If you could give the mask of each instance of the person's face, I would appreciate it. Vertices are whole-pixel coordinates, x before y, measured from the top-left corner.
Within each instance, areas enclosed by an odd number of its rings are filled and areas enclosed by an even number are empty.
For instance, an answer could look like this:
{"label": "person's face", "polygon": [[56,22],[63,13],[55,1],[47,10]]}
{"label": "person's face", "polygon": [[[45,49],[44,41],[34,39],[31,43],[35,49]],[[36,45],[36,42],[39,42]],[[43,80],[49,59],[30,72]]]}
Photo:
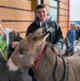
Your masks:
{"label": "person's face", "polygon": [[36,15],[40,20],[40,21],[44,23],[46,21],[47,17],[47,12],[46,8],[40,8],[42,9],[37,9],[36,11]]}
{"label": "person's face", "polygon": [[0,36],[3,34],[4,30],[1,24],[0,25]]}

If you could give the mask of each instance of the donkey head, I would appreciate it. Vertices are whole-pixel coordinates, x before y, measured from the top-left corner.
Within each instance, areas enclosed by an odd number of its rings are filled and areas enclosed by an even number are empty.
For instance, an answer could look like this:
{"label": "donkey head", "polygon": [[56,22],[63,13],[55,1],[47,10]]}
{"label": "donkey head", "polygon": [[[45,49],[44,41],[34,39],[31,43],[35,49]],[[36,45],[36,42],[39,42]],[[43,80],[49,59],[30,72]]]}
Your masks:
{"label": "donkey head", "polygon": [[39,52],[37,52],[41,49],[39,49],[43,42],[44,44],[45,42],[45,41],[49,34],[47,31],[46,33],[39,35],[31,35],[33,34],[28,35],[25,39],[23,39],[20,43],[15,49],[7,63],[7,65],[8,65],[10,70],[17,70],[18,68],[27,67],[32,67],[30,66],[34,65],[34,63],[37,57]]}

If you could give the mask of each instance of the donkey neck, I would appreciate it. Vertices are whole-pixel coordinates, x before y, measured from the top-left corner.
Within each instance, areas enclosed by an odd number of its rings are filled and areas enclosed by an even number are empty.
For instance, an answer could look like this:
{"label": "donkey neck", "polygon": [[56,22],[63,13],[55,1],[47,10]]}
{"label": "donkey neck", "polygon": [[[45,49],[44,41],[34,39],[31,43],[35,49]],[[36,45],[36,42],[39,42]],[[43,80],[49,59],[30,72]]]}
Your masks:
{"label": "donkey neck", "polygon": [[[48,45],[45,50],[39,62],[37,70],[36,71],[33,67],[33,70],[37,79],[39,79],[41,81],[54,81],[53,78],[54,77],[50,75],[53,75],[54,65],[55,67],[56,58],[57,56],[58,62],[56,73],[58,74],[56,74],[57,76],[57,78],[61,79],[63,72],[64,69],[63,64],[62,57],[61,59],[58,55],[54,54],[53,50],[52,50],[50,45]],[[62,73],[62,74],[61,75],[61,73]],[[45,79],[45,77],[46,77],[46,78]]]}
{"label": "donkey neck", "polygon": [[44,52],[46,48],[46,45],[43,45],[41,50],[34,64],[34,68],[37,69],[38,67],[39,62],[42,56],[42,55]]}
{"label": "donkey neck", "polygon": [[[44,75],[47,75],[47,74],[52,75],[50,74],[51,73],[53,72],[54,64],[55,64],[55,57],[56,56],[51,48],[51,46],[47,44],[47,45],[45,50],[44,53],[42,54],[42,56],[39,62],[37,70],[35,70],[35,68],[33,67],[33,71],[34,71],[35,75],[37,78],[40,78],[42,80],[44,79],[42,78]],[[48,73],[49,72],[49,73]],[[49,76],[50,77],[50,76]],[[45,78],[45,77],[44,78]]]}

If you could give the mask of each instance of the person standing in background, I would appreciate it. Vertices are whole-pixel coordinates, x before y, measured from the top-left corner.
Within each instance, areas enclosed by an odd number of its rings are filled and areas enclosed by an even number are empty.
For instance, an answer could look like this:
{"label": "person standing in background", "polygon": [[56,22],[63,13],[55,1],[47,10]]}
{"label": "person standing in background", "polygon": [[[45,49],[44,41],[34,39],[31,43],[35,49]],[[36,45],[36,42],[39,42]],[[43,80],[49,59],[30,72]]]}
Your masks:
{"label": "person standing in background", "polygon": [[77,26],[75,23],[71,23],[70,25],[70,29],[67,33],[65,40],[66,50],[64,56],[68,56],[68,54],[70,51],[73,55],[74,51],[74,42],[76,38],[76,34]]}

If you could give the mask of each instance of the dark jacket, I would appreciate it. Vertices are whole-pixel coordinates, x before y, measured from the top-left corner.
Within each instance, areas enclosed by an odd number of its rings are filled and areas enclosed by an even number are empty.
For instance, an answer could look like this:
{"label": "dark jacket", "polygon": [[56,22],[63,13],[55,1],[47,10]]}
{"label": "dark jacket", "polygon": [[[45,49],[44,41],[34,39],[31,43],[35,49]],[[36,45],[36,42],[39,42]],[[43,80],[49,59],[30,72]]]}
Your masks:
{"label": "dark jacket", "polygon": [[[24,76],[26,76],[26,72],[28,71],[20,70],[15,71],[17,72],[11,71],[9,71],[6,65],[7,61],[6,62],[2,56],[1,51],[0,54],[0,81],[23,81],[27,81],[26,77],[25,80],[24,80]],[[9,58],[14,50],[11,46],[12,44],[12,42],[16,41],[20,41],[22,38],[19,36],[20,35],[11,29],[6,28],[5,31],[6,35],[5,33],[6,42],[7,40],[8,52],[8,58]]]}
{"label": "dark jacket", "polygon": [[[49,37],[48,36],[47,41],[51,43],[57,48],[58,48],[59,52],[61,51],[63,47],[64,41],[62,34],[61,28],[60,27],[57,23],[53,21],[48,21],[50,22],[45,23],[46,25],[47,26],[43,27],[43,32],[45,32],[49,29],[51,29]],[[39,22],[35,20],[28,28],[26,33],[26,37],[29,33],[32,33],[39,28],[40,28],[40,23],[37,23]]]}
{"label": "dark jacket", "polygon": [[78,25],[78,29],[76,31],[76,39],[77,41],[80,37],[80,27]]}

